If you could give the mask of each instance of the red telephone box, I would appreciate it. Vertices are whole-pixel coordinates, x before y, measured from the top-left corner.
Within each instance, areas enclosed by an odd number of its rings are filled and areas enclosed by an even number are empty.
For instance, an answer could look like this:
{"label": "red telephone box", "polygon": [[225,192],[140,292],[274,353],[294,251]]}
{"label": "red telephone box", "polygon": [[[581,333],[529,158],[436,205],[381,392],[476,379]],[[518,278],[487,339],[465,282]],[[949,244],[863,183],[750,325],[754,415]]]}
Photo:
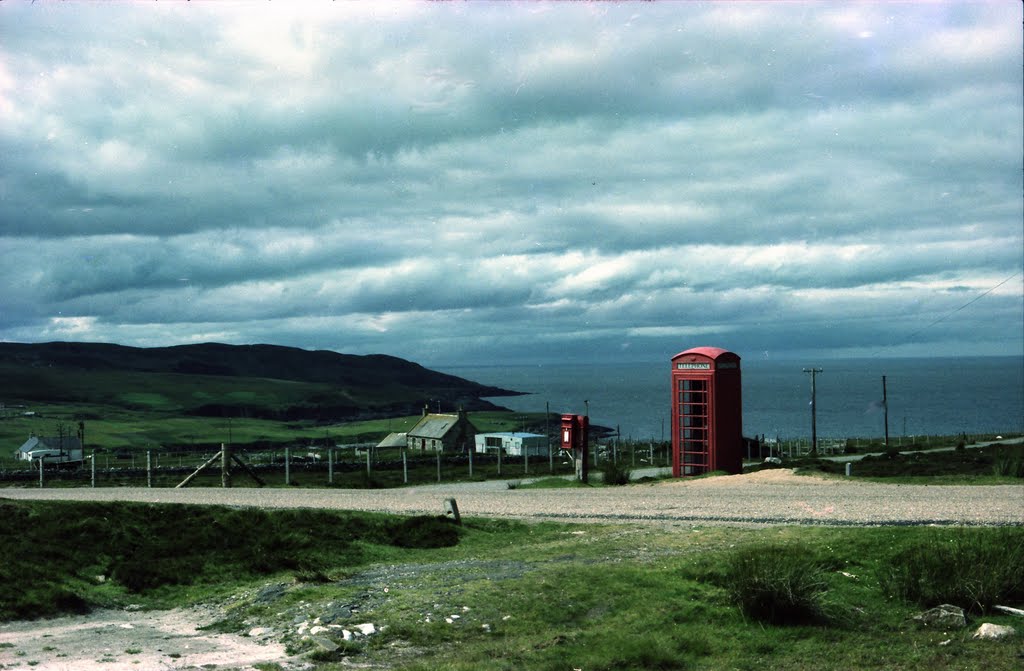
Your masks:
{"label": "red telephone box", "polygon": [[577,478],[582,482],[588,482],[589,442],[589,417],[582,415],[563,414],[561,418],[562,422],[562,430],[561,449],[569,452],[572,456],[576,469]]}
{"label": "red telephone box", "polygon": [[684,351],[672,358],[671,382],[672,386],[672,452],[674,477],[697,475],[717,470],[735,474],[742,473],[743,440],[742,435],[742,402],[740,368],[740,357],[734,353],[715,347],[699,347]]}

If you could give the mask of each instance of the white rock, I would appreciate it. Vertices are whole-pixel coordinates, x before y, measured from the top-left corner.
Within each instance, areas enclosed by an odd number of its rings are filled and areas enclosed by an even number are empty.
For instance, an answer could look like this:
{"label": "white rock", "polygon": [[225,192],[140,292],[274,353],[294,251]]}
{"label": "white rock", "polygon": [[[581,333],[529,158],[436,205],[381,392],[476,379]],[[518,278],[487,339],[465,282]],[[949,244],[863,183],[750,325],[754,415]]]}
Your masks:
{"label": "white rock", "polygon": [[327,627],[319,625],[315,625],[309,629],[309,634],[316,635],[324,633],[330,631]]}
{"label": "white rock", "polygon": [[353,632],[350,631],[346,629],[345,628],[342,632],[342,634],[343,640],[347,641],[351,641],[353,638]]}
{"label": "white rock", "polygon": [[363,624],[354,625],[359,631],[362,635],[367,636],[374,634],[377,630],[373,623],[363,623]]}
{"label": "white rock", "polygon": [[256,638],[271,634],[272,632],[271,628],[260,627],[255,627],[248,632],[248,637]]}
{"label": "white rock", "polygon": [[1013,627],[993,624],[984,622],[972,636],[973,639],[997,640],[1012,635],[1017,632]]}

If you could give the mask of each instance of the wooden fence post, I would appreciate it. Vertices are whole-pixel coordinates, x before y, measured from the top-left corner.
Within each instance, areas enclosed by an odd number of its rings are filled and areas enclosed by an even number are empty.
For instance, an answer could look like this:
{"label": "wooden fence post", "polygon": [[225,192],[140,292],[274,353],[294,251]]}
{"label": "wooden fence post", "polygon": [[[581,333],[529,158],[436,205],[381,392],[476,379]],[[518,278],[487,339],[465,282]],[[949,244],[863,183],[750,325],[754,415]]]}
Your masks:
{"label": "wooden fence post", "polygon": [[225,444],[222,443],[221,450],[221,464],[222,488],[229,488],[232,486],[231,475],[231,448]]}

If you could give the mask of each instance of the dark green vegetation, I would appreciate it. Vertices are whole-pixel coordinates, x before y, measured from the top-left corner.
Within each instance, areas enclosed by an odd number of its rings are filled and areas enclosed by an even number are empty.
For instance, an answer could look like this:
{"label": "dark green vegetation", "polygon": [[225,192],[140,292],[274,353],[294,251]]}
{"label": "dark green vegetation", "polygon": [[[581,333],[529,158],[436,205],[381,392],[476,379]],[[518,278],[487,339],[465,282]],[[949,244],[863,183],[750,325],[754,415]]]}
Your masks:
{"label": "dark green vegetation", "polygon": [[[852,472],[856,477],[884,479],[888,481],[918,482],[924,479],[937,484],[945,482],[960,483],[1010,482],[1024,478],[1024,445],[995,443],[984,447],[928,452],[904,452],[893,450],[877,455],[869,455],[853,463]],[[807,471],[841,474],[845,473],[845,464],[821,459],[805,459],[796,461],[786,466],[796,466]]]}
{"label": "dark green vegetation", "polygon": [[824,597],[828,590],[828,573],[829,567],[809,548],[801,544],[773,544],[765,546],[748,546],[737,551],[728,559],[724,584],[733,600],[747,616],[771,624],[817,624],[827,622],[829,618],[824,607]]}
{"label": "dark green vegetation", "polygon": [[312,510],[267,512],[257,509],[232,509],[198,506],[97,503],[64,503],[24,504],[0,501],[0,537],[5,538],[5,553],[10,560],[0,564],[0,620],[47,616],[67,612],[83,612],[93,605],[109,605],[130,597],[147,599],[156,606],[196,586],[214,589],[287,571],[302,579],[319,579],[325,569],[358,566],[375,556],[375,547],[432,548],[456,545],[459,537],[452,524],[443,518],[415,517],[406,519],[366,514],[341,514]]}
{"label": "dark green vegetation", "polygon": [[627,466],[625,461],[619,462],[607,460],[601,463],[601,480],[605,485],[614,486],[626,485],[630,483],[632,475],[632,470]]}
{"label": "dark green vegetation", "polygon": [[903,598],[925,606],[934,606],[944,603],[953,603],[971,612],[982,613],[990,611],[994,605],[1009,603],[1024,604],[1024,536],[1011,530],[1003,529],[981,538],[964,532],[926,539],[897,553],[891,565],[881,575],[883,587],[890,595]]}
{"label": "dark green vegetation", "polygon": [[[212,599],[229,604],[216,630],[243,633],[256,626],[274,627],[294,653],[308,652],[321,671],[347,668],[349,662],[399,669],[588,669],[982,669],[999,671],[1019,668],[1024,639],[1020,634],[1002,641],[973,641],[969,636],[980,621],[1020,625],[1010,617],[987,612],[989,602],[1021,605],[1023,528],[779,528],[625,527],[468,520],[463,528],[435,518],[403,518],[330,512],[255,511],[173,506],[67,504],[28,502],[3,505],[3,537],[14,544],[0,578],[0,597],[5,617],[128,603],[158,606]],[[296,622],[318,618],[346,627],[373,621],[378,633],[344,643],[334,652],[318,651],[298,634]],[[970,628],[958,631],[920,629],[909,618],[938,599],[958,604],[972,612]],[[1002,576],[990,597],[978,600],[974,589],[956,593],[955,586],[972,585],[992,572]],[[925,575],[935,594],[910,594],[901,573],[914,585]],[[942,571],[932,570],[942,548],[954,548]],[[424,548],[416,539],[447,537],[441,547]]]}
{"label": "dark green vegetation", "polygon": [[287,421],[310,420],[328,422],[354,418],[417,413],[425,404],[442,402],[449,411],[462,404],[466,409],[494,409],[480,397],[513,393],[430,370],[412,362],[385,355],[357,356],[268,345],[241,346],[209,344],[144,349],[97,343],[56,343],[34,344],[0,343],[0,372],[7,392],[16,395],[5,402],[67,403],[208,417],[241,417]]}

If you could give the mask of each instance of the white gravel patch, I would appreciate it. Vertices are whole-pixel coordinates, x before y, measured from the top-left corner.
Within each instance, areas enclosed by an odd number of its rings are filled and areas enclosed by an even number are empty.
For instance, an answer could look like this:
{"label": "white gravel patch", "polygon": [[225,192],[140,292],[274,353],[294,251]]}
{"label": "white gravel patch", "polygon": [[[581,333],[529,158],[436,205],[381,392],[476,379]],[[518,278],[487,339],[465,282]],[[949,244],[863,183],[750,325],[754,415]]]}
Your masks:
{"label": "white gravel patch", "polygon": [[795,475],[785,468],[744,475],[666,481],[622,487],[555,489],[509,489],[505,481],[429,485],[385,490],[214,488],[65,488],[61,489],[7,488],[0,490],[0,498],[25,499],[207,504],[267,508],[315,508],[385,512],[401,514],[443,514],[445,498],[455,498],[463,517],[503,517],[532,520],[553,519],[575,522],[640,523],[652,524],[859,525],[1024,525],[1024,485],[977,486],[884,484],[847,479]]}

